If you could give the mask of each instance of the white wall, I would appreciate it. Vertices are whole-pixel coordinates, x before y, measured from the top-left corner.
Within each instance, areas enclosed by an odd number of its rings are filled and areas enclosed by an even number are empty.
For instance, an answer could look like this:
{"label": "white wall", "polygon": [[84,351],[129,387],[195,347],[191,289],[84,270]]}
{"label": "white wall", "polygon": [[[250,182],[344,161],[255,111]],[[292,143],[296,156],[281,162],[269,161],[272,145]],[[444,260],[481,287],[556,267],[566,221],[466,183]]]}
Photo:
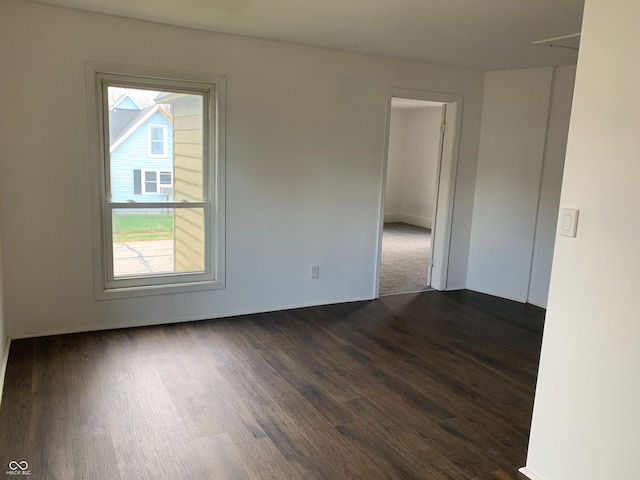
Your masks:
{"label": "white wall", "polygon": [[426,107],[428,108],[409,109],[407,131],[407,152],[405,168],[405,193],[402,213],[414,223],[420,226],[432,228],[436,203],[436,182],[441,132],[440,127],[442,120],[442,107]]}
{"label": "white wall", "polygon": [[542,175],[531,276],[529,289],[528,302],[546,308],[547,303],[554,247],[564,165],[576,69],[576,65],[570,65],[557,68],[554,75],[552,99],[550,107],[548,128]]}
{"label": "white wall", "polygon": [[467,285],[471,289],[526,302],[530,271],[540,179],[544,150],[549,102],[553,69],[549,68],[530,69],[490,72],[486,74],[482,126],[472,228],[469,267]]}
{"label": "white wall", "polygon": [[406,138],[408,114],[408,110],[400,108],[392,108],[390,115],[389,140],[386,183],[385,189],[384,206],[385,222],[396,222],[402,220],[401,216],[404,202],[404,192],[403,188],[405,175],[406,143]]}
{"label": "white wall", "polygon": [[640,226],[638,186],[640,179],[640,138],[638,130],[640,67],[635,60],[640,39],[640,3],[624,0],[586,0],[585,11],[560,206],[581,209],[577,238],[557,237],[527,464],[528,470],[543,480],[590,480],[638,478],[638,433],[640,429],[640,374],[640,318],[637,298],[640,291]]}
{"label": "white wall", "polygon": [[7,351],[8,347],[7,338],[7,324],[4,313],[4,293],[2,277],[2,245],[0,241],[0,401],[2,401],[2,388],[4,384],[4,376],[6,369],[6,358],[9,352]]}
{"label": "white wall", "polygon": [[[0,3],[0,65],[8,66],[0,77],[2,98],[0,138],[0,221],[5,229],[2,248],[5,265],[5,304],[10,335],[15,336],[221,316],[230,314],[374,297],[387,86],[464,94],[464,109],[453,223],[451,284],[465,283],[484,76],[480,72],[365,56],[180,28],[51,7],[33,3],[6,0]],[[128,299],[94,301],[91,287],[90,194],[84,75],[85,59],[227,74],[227,286],[226,290]],[[309,267],[320,264],[320,280],[309,281]]]}
{"label": "white wall", "polygon": [[432,228],[435,211],[437,166],[439,157],[440,127],[442,119],[442,107],[424,107],[410,109],[392,108],[391,115],[389,147],[389,156],[387,168],[387,179],[385,201],[385,221],[399,221],[428,228]]}
{"label": "white wall", "polygon": [[[554,82],[554,68],[541,68],[491,72],[486,74],[482,126],[472,228],[467,285],[470,289],[524,302],[529,300],[544,307],[548,271],[553,251],[549,241],[550,232],[557,220],[557,198],[562,172],[563,150],[570,109],[572,78],[572,67],[558,69],[558,81]],[[532,270],[532,258],[537,225],[540,231],[536,244],[534,297],[529,298],[529,287]],[[543,164],[547,155],[549,164],[543,179]],[[538,215],[539,200],[542,207]],[[552,141],[547,145],[547,136]]]}
{"label": "white wall", "polygon": [[1,243],[0,245],[0,401],[1,403],[6,369],[6,365],[8,357],[8,341],[6,323],[4,312],[3,278],[1,251]]}
{"label": "white wall", "polygon": [[0,363],[4,355],[4,350],[6,342],[7,336],[6,322],[4,312],[4,296],[2,268],[1,247],[0,250]]}

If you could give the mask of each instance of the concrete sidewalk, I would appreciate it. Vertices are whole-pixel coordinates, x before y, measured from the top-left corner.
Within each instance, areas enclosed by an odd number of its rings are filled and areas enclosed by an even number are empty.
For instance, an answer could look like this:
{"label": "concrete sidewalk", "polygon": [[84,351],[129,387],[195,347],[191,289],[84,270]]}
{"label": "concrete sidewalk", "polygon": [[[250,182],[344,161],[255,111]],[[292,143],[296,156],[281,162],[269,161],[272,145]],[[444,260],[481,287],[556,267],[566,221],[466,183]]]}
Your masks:
{"label": "concrete sidewalk", "polygon": [[174,271],[174,240],[153,240],[151,241],[131,241],[114,243],[113,252],[114,276],[156,273],[169,273]]}

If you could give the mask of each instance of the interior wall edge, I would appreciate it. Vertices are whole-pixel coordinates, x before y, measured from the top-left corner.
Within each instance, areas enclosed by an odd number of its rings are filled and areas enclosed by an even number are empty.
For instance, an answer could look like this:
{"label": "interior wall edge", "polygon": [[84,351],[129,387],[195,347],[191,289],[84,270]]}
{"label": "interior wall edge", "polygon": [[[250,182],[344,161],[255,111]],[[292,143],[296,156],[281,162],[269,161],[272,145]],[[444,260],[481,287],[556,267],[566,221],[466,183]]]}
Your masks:
{"label": "interior wall edge", "polygon": [[544,176],[545,172],[548,167],[549,156],[548,147],[550,132],[552,126],[553,104],[557,93],[555,90],[557,78],[557,67],[552,67],[551,80],[547,109],[546,129],[544,135],[542,157],[539,172],[539,176],[537,201],[533,223],[533,241],[531,245],[530,256],[530,264],[528,274],[526,301],[531,303],[533,277],[537,250],[537,242],[539,235],[539,225],[541,213],[541,204],[543,200],[543,190]]}

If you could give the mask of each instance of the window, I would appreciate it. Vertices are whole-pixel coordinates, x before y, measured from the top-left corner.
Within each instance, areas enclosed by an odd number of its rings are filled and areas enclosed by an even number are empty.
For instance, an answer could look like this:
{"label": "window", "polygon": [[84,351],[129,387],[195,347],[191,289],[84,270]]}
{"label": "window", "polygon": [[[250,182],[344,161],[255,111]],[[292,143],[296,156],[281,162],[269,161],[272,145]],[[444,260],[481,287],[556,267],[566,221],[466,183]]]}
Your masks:
{"label": "window", "polygon": [[173,175],[172,171],[149,170],[134,170],[134,193],[137,193],[149,195],[169,195],[173,193]]}
{"label": "window", "polygon": [[149,138],[148,151],[150,157],[167,157],[167,127],[163,125],[148,125],[148,140]]}
{"label": "window", "polygon": [[[220,288],[224,288],[224,145],[224,77],[186,73],[170,74],[133,71],[128,67],[88,64],[87,69],[88,89],[89,119],[95,133],[94,143],[96,158],[92,170],[96,183],[94,205],[94,270],[96,299]],[[113,105],[126,95],[133,99],[114,110]]]}

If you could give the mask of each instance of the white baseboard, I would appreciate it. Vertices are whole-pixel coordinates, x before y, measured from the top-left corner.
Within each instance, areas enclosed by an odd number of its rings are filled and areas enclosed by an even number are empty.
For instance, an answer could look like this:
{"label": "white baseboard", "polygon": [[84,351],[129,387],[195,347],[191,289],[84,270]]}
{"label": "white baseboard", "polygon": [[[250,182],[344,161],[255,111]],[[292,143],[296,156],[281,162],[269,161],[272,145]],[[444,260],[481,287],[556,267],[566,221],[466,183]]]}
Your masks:
{"label": "white baseboard", "polygon": [[467,286],[466,289],[472,291],[505,299],[521,303],[534,305],[535,306],[546,310],[547,306],[529,301],[527,298],[519,297],[515,297],[503,294],[502,292],[498,292],[481,288],[478,288],[474,286]]}
{"label": "white baseboard", "polygon": [[0,367],[0,405],[1,405],[3,394],[3,390],[6,372],[8,362],[11,339],[10,337],[7,337],[5,346],[4,353]]}
{"label": "white baseboard", "polygon": [[402,222],[402,214],[384,214],[384,223],[393,223]]}
{"label": "white baseboard", "polygon": [[331,299],[319,302],[308,302],[296,304],[287,304],[266,309],[251,309],[222,312],[217,314],[207,314],[191,316],[178,317],[152,321],[145,321],[123,322],[111,324],[72,327],[34,332],[13,332],[11,336],[15,339],[30,338],[59,335],[129,328],[156,326],[206,320],[210,320],[240,316],[283,311],[300,308],[375,300],[373,296],[357,297],[339,298]]}
{"label": "white baseboard", "polygon": [[515,297],[508,295],[506,295],[501,292],[496,292],[489,289],[479,288],[469,285],[465,288],[471,291],[509,300],[521,303],[527,303],[526,298],[519,297]]}
{"label": "white baseboard", "polygon": [[519,469],[520,474],[521,473],[527,477],[532,480],[543,480],[542,478],[532,472],[527,468],[523,467]]}
{"label": "white baseboard", "polygon": [[394,223],[399,222],[417,226],[425,228],[432,228],[433,222],[432,218],[423,217],[400,213],[394,214],[384,214],[384,223]]}

